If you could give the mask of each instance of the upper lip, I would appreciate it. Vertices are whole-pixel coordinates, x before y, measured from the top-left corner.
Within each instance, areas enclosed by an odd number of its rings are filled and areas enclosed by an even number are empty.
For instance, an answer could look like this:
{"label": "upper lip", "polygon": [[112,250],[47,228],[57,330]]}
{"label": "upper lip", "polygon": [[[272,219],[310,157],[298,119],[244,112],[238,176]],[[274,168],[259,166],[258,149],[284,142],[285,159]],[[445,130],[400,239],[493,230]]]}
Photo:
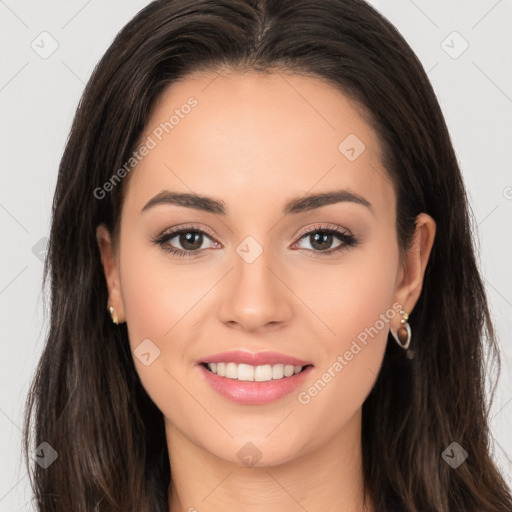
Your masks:
{"label": "upper lip", "polygon": [[252,353],[254,352],[239,350],[235,351],[230,351],[214,354],[198,361],[199,364],[204,363],[233,362],[237,364],[246,364],[254,366],[258,366],[267,364],[272,365],[278,364],[298,366],[305,366],[310,365],[313,363],[303,360],[284,354],[269,351]]}

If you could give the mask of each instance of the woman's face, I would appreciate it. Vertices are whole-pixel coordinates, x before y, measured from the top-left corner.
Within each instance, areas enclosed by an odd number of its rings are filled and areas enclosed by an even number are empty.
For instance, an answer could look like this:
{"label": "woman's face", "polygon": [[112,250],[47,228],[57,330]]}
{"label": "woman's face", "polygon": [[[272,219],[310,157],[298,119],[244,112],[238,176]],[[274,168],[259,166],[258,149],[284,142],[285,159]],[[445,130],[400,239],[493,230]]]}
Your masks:
{"label": "woman's face", "polygon": [[[247,73],[192,75],[165,91],[153,111],[141,141],[137,167],[129,174],[113,271],[107,274],[111,302],[121,322],[126,320],[136,368],[146,391],[164,415],[167,428],[214,455],[231,462],[262,466],[279,464],[313,451],[352,427],[378,375],[390,327],[397,328],[400,322],[399,304],[412,307],[400,262],[395,227],[396,197],[382,162],[378,136],[347,97],[320,80],[292,75]],[[211,368],[228,376],[215,375],[201,363],[217,361]],[[297,366],[305,369],[292,377],[285,376]],[[177,200],[173,194],[188,194]],[[182,235],[169,232],[184,229]]]}

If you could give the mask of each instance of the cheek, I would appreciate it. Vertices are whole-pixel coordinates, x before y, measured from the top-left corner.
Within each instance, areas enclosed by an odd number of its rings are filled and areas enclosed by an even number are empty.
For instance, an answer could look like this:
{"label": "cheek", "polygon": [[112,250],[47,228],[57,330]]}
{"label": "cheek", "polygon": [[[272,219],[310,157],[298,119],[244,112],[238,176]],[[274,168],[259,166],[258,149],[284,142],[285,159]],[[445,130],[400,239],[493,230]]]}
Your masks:
{"label": "cheek", "polygon": [[166,340],[172,338],[177,326],[186,316],[204,292],[204,277],[193,271],[181,272],[179,268],[168,260],[164,252],[135,241],[127,240],[124,248],[126,256],[121,255],[121,279],[125,312],[130,335],[130,342],[133,348],[145,338],[150,338],[160,345]]}
{"label": "cheek", "polygon": [[181,385],[190,378],[188,370],[192,365],[192,357],[187,347],[187,322],[194,312],[193,307],[205,292],[204,275],[202,285],[193,276],[194,272],[184,273],[166,261],[166,257],[156,251],[127,240],[125,247],[125,259],[121,258],[121,271],[123,296],[129,339],[135,366],[143,387],[165,417],[174,419],[187,418],[182,428],[190,430],[194,418],[203,417],[198,405]]}
{"label": "cheek", "polygon": [[[328,284],[327,301],[318,294],[310,297],[311,303],[322,304],[321,314],[324,321],[334,333],[323,335],[318,351],[323,350],[320,364],[308,385],[300,390],[298,400],[313,428],[320,428],[334,431],[347,421],[362,405],[372,388],[380,369],[388,337],[390,321],[398,315],[399,306],[393,303],[398,257],[398,252],[393,246],[383,247],[379,250],[362,251],[348,263],[342,265],[316,282]],[[334,404],[337,414],[329,414]]]}
{"label": "cheek", "polygon": [[163,402],[167,393],[179,391],[179,387],[173,379],[170,373],[180,380],[184,368],[191,366],[192,358],[186,347],[188,338],[182,334],[194,306],[205,292],[204,276],[202,285],[192,272],[184,273],[168,262],[165,254],[126,236],[121,258],[121,281],[124,307],[127,322],[129,341],[137,372],[145,389],[157,403]]}
{"label": "cheek", "polygon": [[[307,279],[307,286],[299,291],[318,316],[329,329],[331,337],[326,328],[322,337],[331,351],[343,351],[349,348],[352,340],[357,339],[364,343],[365,338],[385,340],[389,326],[389,317],[393,318],[396,313],[392,306],[395,289],[398,259],[398,249],[382,240],[380,244],[374,243],[346,254],[339,264],[322,267],[318,265],[316,273]],[[383,324],[382,316],[387,314]],[[375,326],[379,333],[375,332]]]}

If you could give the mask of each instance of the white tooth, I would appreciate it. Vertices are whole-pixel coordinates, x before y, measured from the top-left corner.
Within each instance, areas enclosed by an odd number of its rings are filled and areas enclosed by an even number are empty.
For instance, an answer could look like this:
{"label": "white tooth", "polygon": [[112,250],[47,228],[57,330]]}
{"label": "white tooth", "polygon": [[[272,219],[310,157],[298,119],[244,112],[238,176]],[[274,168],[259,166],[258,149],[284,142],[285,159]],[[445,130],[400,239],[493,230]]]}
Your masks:
{"label": "white tooth", "polygon": [[226,372],[225,376],[228,378],[236,379],[238,375],[237,364],[233,362],[230,362],[226,364]]}
{"label": "white tooth", "polygon": [[285,377],[289,377],[293,375],[294,373],[294,366],[292,365],[285,365],[284,368],[284,375]]}
{"label": "white tooth", "polygon": [[273,374],[271,365],[260,365],[262,366],[257,366],[255,369],[254,376],[254,380],[259,382],[272,380],[272,376]]}
{"label": "white tooth", "polygon": [[274,379],[278,379],[283,378],[284,374],[284,367],[282,364],[272,365],[272,378]]}
{"label": "white tooth", "polygon": [[226,374],[226,364],[223,362],[218,362],[217,365],[217,375],[224,377]]}
{"label": "white tooth", "polygon": [[238,367],[238,380],[243,381],[254,381],[255,379],[255,370],[254,366],[249,365],[245,364],[239,364]]}
{"label": "white tooth", "polygon": [[226,363],[220,362],[218,363],[207,363],[208,368],[219,376],[242,381],[252,381],[261,382],[280,379],[284,377],[290,377],[298,373],[302,370],[302,366],[285,365],[279,364],[273,365],[265,364],[267,365],[254,366],[246,364],[237,364],[233,362]]}

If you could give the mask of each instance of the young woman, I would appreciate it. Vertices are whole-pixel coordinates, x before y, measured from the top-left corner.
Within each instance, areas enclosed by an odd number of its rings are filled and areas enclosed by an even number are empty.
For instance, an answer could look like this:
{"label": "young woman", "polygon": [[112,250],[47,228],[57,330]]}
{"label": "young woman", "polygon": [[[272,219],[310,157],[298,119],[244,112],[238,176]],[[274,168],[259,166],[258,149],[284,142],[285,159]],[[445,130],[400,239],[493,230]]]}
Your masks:
{"label": "young woman", "polygon": [[36,448],[43,459],[29,467],[40,511],[367,511],[503,512],[512,510],[512,496],[489,453],[489,433],[484,375],[484,355],[498,355],[484,289],[476,264],[465,191],[444,119],[424,70],[406,42],[382,16],[361,0],[170,0],[150,3],[122,30],[96,68],[82,96],[59,170],[46,272],[51,282],[51,314],[49,335],[27,403],[25,457]]}

